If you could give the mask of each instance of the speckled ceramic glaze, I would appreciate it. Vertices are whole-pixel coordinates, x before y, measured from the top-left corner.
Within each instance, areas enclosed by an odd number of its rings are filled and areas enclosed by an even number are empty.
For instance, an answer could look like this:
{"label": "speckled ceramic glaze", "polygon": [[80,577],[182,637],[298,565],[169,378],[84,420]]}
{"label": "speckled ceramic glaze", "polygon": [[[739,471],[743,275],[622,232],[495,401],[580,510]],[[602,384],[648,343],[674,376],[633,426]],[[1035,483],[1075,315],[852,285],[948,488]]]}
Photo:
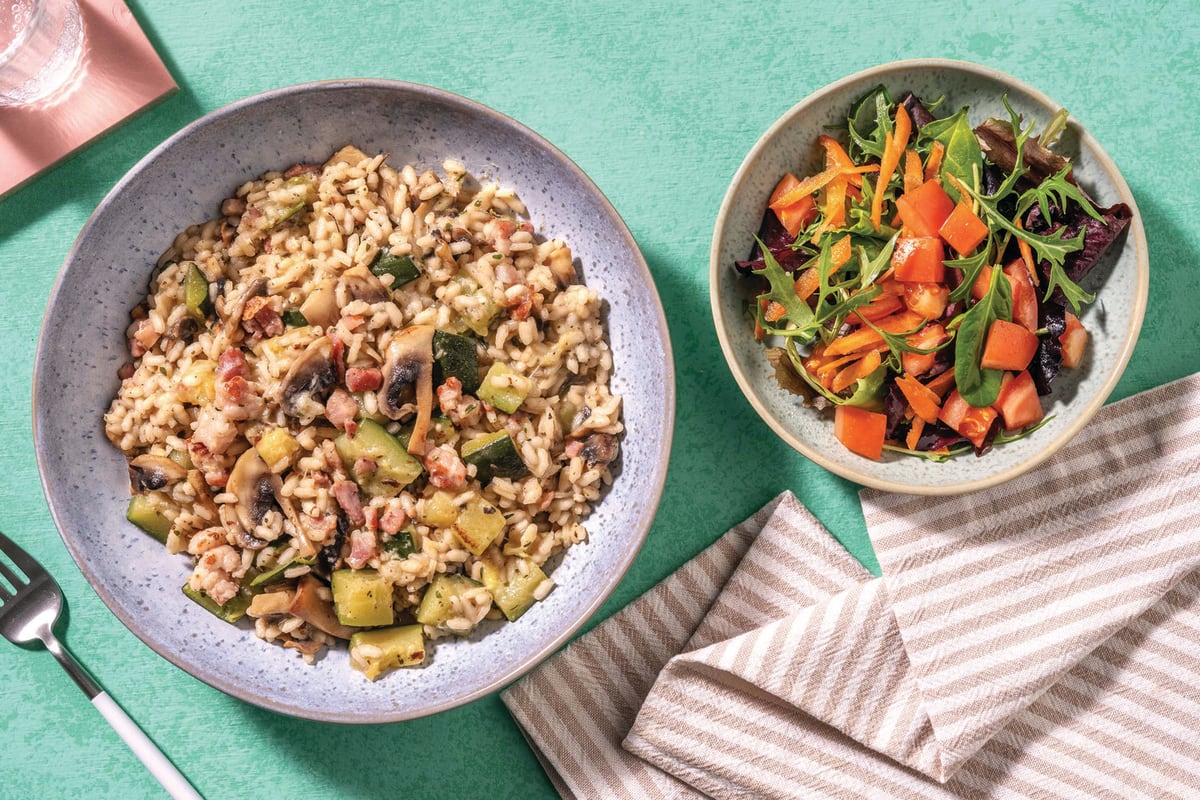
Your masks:
{"label": "speckled ceramic glaze", "polygon": [[1067,443],[1102,405],[1115,386],[1131,354],[1142,322],[1148,291],[1148,258],[1143,226],[1131,193],[1116,167],[1083,126],[1072,117],[1056,149],[1075,160],[1075,175],[1101,206],[1124,202],[1134,210],[1133,224],[1082,284],[1086,290],[1098,291],[1098,299],[1080,317],[1092,336],[1082,368],[1061,372],[1043,406],[1054,418],[1031,436],[989,451],[983,458],[962,457],[940,464],[917,458],[888,455],[878,463],[850,453],[834,439],[832,416],[802,406],[798,398],[779,387],[760,343],[754,340],[745,309],[756,290],[733,269],[733,261],[748,258],[772,188],[784,173],[813,174],[821,167],[816,138],[831,125],[844,125],[851,102],[881,83],[897,98],[906,89],[928,100],[945,97],[942,114],[969,105],[972,125],[992,116],[1008,119],[1001,100],[1005,93],[1015,111],[1043,126],[1060,106],[1033,88],[995,70],[962,62],[931,59],[899,62],[860,72],[817,91],[792,108],[760,138],[737,171],[718,214],[710,258],[710,289],[712,310],[722,348],[732,373],[753,407],[781,438],[810,459],[845,478],[888,491],[919,494],[950,494],[976,490],[1008,480],[1035,466]]}
{"label": "speckled ceramic glaze", "polygon": [[[296,86],[249,98],[207,115],[152,151],[111,191],[87,223],[67,259],[49,304],[38,347],[34,381],[34,428],[40,471],[50,509],[70,551],[101,598],[130,629],[158,653],[198,678],[236,697],[289,715],[340,722],[385,722],[417,717],[456,706],[499,688],[549,655],[597,609],[629,567],[652,521],[664,483],[674,414],[673,366],[663,312],[647,266],[630,232],[597,187],[561,152],[519,123],[466,99],[427,87],[387,81],[345,81]],[[227,625],[188,600],[179,590],[190,571],[188,558],[172,555],[124,519],[129,490],[124,459],[102,433],[102,416],[118,386],[117,370],[128,358],[124,337],[130,308],[144,296],[154,264],[179,230],[214,215],[220,201],[248,178],[298,162],[320,161],[349,141],[368,151],[391,153],[391,163],[438,168],[447,156],[518,191],[540,233],[567,239],[582,266],[582,277],[604,298],[614,364],[612,390],[624,396],[625,434],[618,478],[586,523],[592,540],[569,549],[551,573],[559,587],[515,624],[487,623],[468,641],[440,640],[425,668],[396,671],[372,683],[349,667],[344,649],[332,651],[311,668],[290,651],[258,640],[247,624]]]}

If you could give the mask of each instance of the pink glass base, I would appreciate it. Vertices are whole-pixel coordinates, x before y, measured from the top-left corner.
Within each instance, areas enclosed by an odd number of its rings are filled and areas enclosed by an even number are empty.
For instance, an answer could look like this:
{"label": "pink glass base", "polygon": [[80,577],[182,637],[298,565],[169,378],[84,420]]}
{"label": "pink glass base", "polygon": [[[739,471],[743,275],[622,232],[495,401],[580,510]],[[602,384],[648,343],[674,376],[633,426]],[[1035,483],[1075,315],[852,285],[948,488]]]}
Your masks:
{"label": "pink glass base", "polygon": [[0,108],[0,197],[3,197],[130,116],[174,92],[178,87],[122,0],[79,0],[84,30],[83,54],[78,68],[70,80],[54,94],[30,106]]}

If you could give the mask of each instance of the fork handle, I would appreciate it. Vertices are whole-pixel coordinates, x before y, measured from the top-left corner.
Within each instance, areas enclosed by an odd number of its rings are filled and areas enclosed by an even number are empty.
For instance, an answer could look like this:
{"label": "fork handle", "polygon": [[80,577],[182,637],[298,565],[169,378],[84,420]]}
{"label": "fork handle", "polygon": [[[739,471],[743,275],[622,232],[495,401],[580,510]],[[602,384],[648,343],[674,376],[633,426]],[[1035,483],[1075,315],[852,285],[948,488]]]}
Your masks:
{"label": "fork handle", "polygon": [[116,702],[102,690],[92,698],[92,703],[145,766],[175,800],[203,800],[202,796],[193,788],[187,780]]}
{"label": "fork handle", "polygon": [[178,770],[115,701],[95,683],[87,671],[50,631],[43,639],[45,646],[88,697],[96,708],[143,764],[175,800],[204,800]]}

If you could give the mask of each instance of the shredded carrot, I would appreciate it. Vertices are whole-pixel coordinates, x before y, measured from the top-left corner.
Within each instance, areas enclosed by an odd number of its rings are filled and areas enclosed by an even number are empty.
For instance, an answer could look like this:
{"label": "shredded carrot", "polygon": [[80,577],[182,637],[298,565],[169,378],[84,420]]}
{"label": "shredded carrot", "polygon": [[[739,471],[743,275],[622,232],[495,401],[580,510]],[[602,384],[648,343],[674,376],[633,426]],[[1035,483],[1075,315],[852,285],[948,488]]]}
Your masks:
{"label": "shredded carrot", "polygon": [[849,233],[837,241],[831,248],[830,252],[832,264],[831,274],[835,274],[840,267],[848,263],[852,255],[851,238]]}
{"label": "shredded carrot", "polygon": [[932,145],[925,167],[924,177],[926,181],[937,179],[940,170],[945,151],[944,145],[939,141],[935,141]]}
{"label": "shredded carrot", "polygon": [[[1040,279],[1036,269],[1036,263],[1030,245],[1022,239],[1018,238],[1017,243],[1022,260],[1028,272],[1035,287],[1040,287]],[[1015,223],[1017,228],[1023,230],[1021,219],[1017,216]]]}
{"label": "shredded carrot", "polygon": [[[754,336],[756,341],[762,341],[765,337],[765,331],[761,324],[760,317],[756,313],[754,320]],[[765,310],[767,302],[764,298],[759,300],[760,309]]]}
{"label": "shredded carrot", "polygon": [[816,267],[810,267],[800,272],[793,285],[795,293],[801,300],[806,300],[816,291],[819,286],[819,276]]}
{"label": "shredded carrot", "polygon": [[931,391],[940,398],[945,396],[946,392],[953,388],[955,384],[954,375],[954,369],[950,368],[929,381],[924,385]]}
{"label": "shredded carrot", "polygon": [[865,327],[833,340],[826,348],[825,353],[828,356],[844,355],[872,345],[883,343],[883,337],[873,329]]}
{"label": "shredded carrot", "polygon": [[861,359],[839,371],[832,381],[831,389],[835,392],[841,392],[859,380],[870,374],[881,365],[881,355],[876,351],[871,351]]}
{"label": "shredded carrot", "polygon": [[931,424],[936,422],[940,411],[940,397],[934,392],[911,376],[904,375],[896,379],[896,385],[912,407],[914,412],[918,417]]}
{"label": "shredded carrot", "polygon": [[873,353],[877,354],[887,349],[887,345],[881,340],[876,343],[844,356],[833,358],[826,356],[829,360],[816,359],[810,358],[804,362],[806,369],[812,374],[823,379],[827,379],[844,367]]}
{"label": "shredded carrot", "polygon": [[875,324],[881,330],[893,334],[906,334],[923,325],[926,320],[920,315],[907,309],[880,320]]}
{"label": "shredded carrot", "polygon": [[882,217],[884,191],[899,164],[901,156],[907,146],[911,130],[911,121],[905,107],[901,104],[897,106],[894,130],[887,136],[872,203],[871,218],[875,229],[878,231]]}
{"label": "shredded carrot", "polygon": [[837,178],[846,175],[858,175],[879,170],[879,165],[870,164],[859,167],[846,167],[836,166],[828,168],[803,180],[796,186],[785,193],[769,206],[774,211],[791,205],[805,196],[813,193],[826,186]]}
{"label": "shredded carrot", "polygon": [[904,192],[907,193],[915,189],[925,182],[919,155],[915,150],[909,149],[905,151],[904,164]]}
{"label": "shredded carrot", "polygon": [[871,302],[859,307],[845,318],[846,324],[861,325],[864,319],[874,322],[892,314],[901,309],[904,303],[898,294],[884,293]]}
{"label": "shredded carrot", "polygon": [[763,314],[763,318],[768,322],[775,322],[782,318],[786,315],[786,310],[784,306],[774,300],[769,302]]}
{"label": "shredded carrot", "polygon": [[[818,141],[825,150],[825,168],[838,167],[847,170],[853,170],[857,167],[838,141],[830,136],[823,134],[818,137]],[[862,177],[860,173],[852,173],[847,175],[848,183],[852,186],[859,187],[862,183]]]}
{"label": "shredded carrot", "polygon": [[827,185],[824,211],[827,221],[831,227],[840,227],[845,224],[846,216],[846,194],[847,182],[844,176],[840,176]]}
{"label": "shredded carrot", "polygon": [[912,450],[916,450],[922,433],[925,426],[925,420],[918,416],[914,416],[910,429],[906,437],[905,443],[908,449]]}

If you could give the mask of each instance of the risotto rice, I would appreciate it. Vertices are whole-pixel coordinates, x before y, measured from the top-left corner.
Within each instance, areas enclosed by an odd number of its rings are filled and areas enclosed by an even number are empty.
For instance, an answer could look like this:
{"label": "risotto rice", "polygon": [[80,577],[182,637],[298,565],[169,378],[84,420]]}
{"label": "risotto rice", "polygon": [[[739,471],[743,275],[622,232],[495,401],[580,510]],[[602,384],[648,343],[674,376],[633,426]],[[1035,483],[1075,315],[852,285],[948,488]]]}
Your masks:
{"label": "risotto rice", "polygon": [[298,651],[309,661],[337,640],[349,640],[350,663],[373,679],[390,668],[424,663],[429,639],[469,635],[486,618],[514,620],[555,585],[542,568],[552,555],[588,537],[583,522],[609,482],[621,432],[620,399],[609,391],[611,361],[596,293],[579,282],[568,243],[538,236],[513,191],[474,179],[458,162],[446,161],[439,175],[346,146],[323,164],[299,164],[246,183],[221,204],[218,217],[183,230],[159,261],[147,298],[133,309],[127,333],[132,360],[121,369],[122,384],[104,419],[107,436],[129,459],[133,493],[128,518],[195,562],[184,593],[228,622],[248,614],[259,637]]}

